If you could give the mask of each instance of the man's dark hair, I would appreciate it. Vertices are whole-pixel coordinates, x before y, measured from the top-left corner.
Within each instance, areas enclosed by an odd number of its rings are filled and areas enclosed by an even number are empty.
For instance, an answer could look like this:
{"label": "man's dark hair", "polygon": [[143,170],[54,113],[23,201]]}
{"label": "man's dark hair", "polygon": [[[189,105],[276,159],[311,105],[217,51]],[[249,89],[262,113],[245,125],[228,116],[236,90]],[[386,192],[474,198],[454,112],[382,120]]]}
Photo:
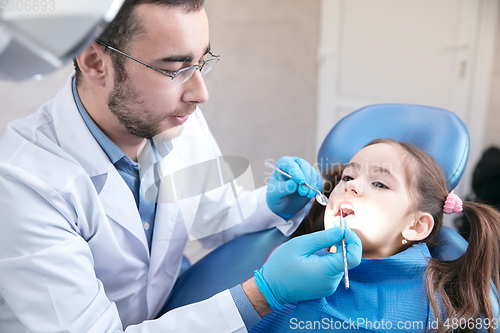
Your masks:
{"label": "man's dark hair", "polygon": [[[125,0],[118,13],[99,38],[100,41],[121,51],[127,53],[129,44],[142,34],[143,28],[140,23],[134,15],[134,10],[138,5],[145,4],[161,5],[181,7],[187,11],[199,11],[203,6],[205,0]],[[115,82],[123,82],[127,77],[124,65],[127,58],[106,48],[104,51],[110,55],[115,73]],[[76,59],[74,59],[74,65],[76,73],[76,84],[78,86],[82,78],[82,73],[77,63]]]}

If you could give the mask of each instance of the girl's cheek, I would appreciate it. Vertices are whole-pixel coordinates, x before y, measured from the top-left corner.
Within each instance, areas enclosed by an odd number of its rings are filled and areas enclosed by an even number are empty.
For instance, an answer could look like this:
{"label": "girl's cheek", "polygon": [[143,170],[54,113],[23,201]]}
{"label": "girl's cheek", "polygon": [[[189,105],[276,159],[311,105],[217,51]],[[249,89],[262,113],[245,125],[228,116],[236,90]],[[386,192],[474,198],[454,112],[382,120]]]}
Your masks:
{"label": "girl's cheek", "polygon": [[331,192],[326,210],[328,211],[332,211],[335,204],[335,200],[336,196],[335,189]]}

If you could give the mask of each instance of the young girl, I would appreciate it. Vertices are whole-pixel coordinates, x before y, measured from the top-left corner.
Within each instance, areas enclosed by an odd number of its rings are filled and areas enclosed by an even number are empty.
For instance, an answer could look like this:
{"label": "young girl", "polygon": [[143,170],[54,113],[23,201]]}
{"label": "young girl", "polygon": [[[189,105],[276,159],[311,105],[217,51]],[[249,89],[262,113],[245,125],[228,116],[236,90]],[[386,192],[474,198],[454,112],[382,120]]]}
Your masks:
{"label": "young girl", "polygon": [[[471,332],[477,329],[485,329],[491,333],[499,326],[497,309],[493,308],[492,301],[497,302],[499,288],[500,232],[500,213],[489,206],[473,202],[462,203],[456,195],[448,193],[446,181],[439,167],[431,157],[413,145],[383,139],[372,141],[355,155],[339,176],[334,174],[324,187],[329,203],[326,209],[315,202],[306,219],[293,236],[319,231],[343,214],[348,227],[358,235],[363,245],[363,259],[359,266],[349,271],[350,289],[344,289],[342,281],[335,293],[327,298],[289,305],[282,310],[273,312],[250,332],[269,331],[346,331],[361,332],[365,331],[389,332],[402,331]],[[472,226],[467,253],[454,261],[441,261],[431,258],[427,246],[432,242],[443,223],[443,213],[460,213],[462,209]]]}

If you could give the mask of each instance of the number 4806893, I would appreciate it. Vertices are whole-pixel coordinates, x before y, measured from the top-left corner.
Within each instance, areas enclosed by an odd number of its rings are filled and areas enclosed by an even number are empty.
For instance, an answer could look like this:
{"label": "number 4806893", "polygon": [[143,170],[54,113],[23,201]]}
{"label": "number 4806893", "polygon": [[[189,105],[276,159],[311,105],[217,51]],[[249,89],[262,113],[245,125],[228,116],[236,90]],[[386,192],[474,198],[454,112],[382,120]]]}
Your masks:
{"label": "number 4806893", "polygon": [[0,9],[7,9],[11,11],[55,11],[55,0],[1,0]]}

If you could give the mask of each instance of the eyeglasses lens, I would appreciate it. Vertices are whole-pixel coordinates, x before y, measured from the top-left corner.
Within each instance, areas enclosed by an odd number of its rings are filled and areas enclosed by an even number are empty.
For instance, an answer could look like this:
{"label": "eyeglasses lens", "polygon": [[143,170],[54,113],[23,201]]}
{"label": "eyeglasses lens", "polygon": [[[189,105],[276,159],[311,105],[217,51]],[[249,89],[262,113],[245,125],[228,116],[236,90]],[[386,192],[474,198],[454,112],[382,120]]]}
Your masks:
{"label": "eyeglasses lens", "polygon": [[205,62],[203,67],[201,70],[201,74],[203,75],[211,71],[215,64],[218,62],[219,58],[217,57],[209,59]]}
{"label": "eyeglasses lens", "polygon": [[189,68],[185,68],[179,71],[171,81],[171,84],[176,85],[181,84],[185,82],[191,78],[194,73],[197,69],[197,67],[187,67]]}
{"label": "eyeglasses lens", "polygon": [[[192,66],[183,69],[179,71],[175,77],[171,80],[171,84],[176,85],[184,83],[192,77],[196,70],[197,70],[201,67],[196,66]],[[214,57],[204,62],[204,63],[201,68],[201,74],[203,75],[211,71],[215,64],[219,61],[220,57]]]}

